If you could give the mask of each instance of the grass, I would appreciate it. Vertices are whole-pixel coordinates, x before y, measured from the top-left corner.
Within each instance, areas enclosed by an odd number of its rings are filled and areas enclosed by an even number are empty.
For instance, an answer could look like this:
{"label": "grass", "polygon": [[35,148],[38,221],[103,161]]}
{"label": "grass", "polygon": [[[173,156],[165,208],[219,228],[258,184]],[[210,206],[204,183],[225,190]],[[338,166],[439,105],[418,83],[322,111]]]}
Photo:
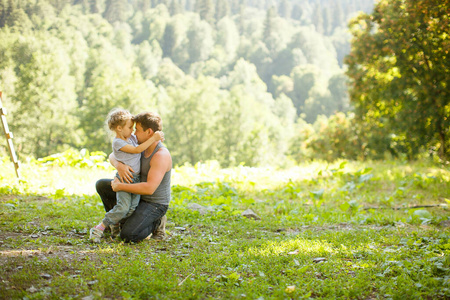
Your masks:
{"label": "grass", "polygon": [[[353,299],[445,299],[450,297],[450,240],[448,200],[450,196],[450,169],[446,166],[432,165],[421,162],[352,162],[342,161],[331,164],[320,162],[307,163],[286,170],[242,167],[223,169],[213,162],[176,168],[173,175],[173,197],[168,215],[168,239],[162,242],[146,241],[136,244],[126,244],[108,237],[99,245],[88,242],[88,230],[102,218],[104,213],[99,197],[95,194],[94,183],[98,178],[113,177],[112,169],[47,166],[30,162],[22,165],[23,180],[17,184],[11,164],[5,158],[0,164],[0,282],[0,298],[5,299],[126,299],[332,299],[336,298]],[[209,208],[210,212],[203,214],[188,208],[193,202]],[[240,214],[250,207],[262,220],[249,219]]]}

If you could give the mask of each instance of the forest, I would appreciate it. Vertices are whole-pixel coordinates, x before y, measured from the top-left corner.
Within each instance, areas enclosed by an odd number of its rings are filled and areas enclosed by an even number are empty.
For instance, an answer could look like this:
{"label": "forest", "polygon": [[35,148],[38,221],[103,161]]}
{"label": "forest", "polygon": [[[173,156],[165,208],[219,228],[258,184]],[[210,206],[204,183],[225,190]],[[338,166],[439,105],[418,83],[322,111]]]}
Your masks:
{"label": "forest", "polygon": [[[0,0],[0,90],[12,139],[20,159],[20,169],[10,162],[5,143],[0,142],[0,299],[404,299],[450,299],[450,169],[449,165],[450,93],[450,0]],[[109,111],[117,106],[135,113],[151,110],[162,116],[167,147],[172,155],[170,202],[164,240],[153,239],[153,232],[142,242],[129,243],[107,231],[99,243],[91,243],[90,230],[106,213],[95,184],[99,178],[112,178],[116,171],[106,159],[111,149],[111,135],[104,122]]]}
{"label": "forest", "polygon": [[[340,0],[253,1],[249,0],[105,0],[0,0],[0,88],[3,92],[3,102],[9,113],[7,117],[19,157],[37,158],[73,149],[110,152],[110,133],[105,127],[106,114],[114,107],[127,108],[132,114],[147,110],[157,111],[163,117],[166,142],[177,166],[215,159],[224,167],[242,164],[250,166],[276,165],[285,166],[311,159],[367,159],[431,157],[440,160],[448,158],[449,102],[448,92],[449,74],[448,1],[404,2]],[[0,150],[7,154],[3,143]],[[434,8],[422,10],[422,6]]]}
{"label": "forest", "polygon": [[350,48],[350,34],[347,29],[347,21],[361,11],[371,12],[373,1],[202,1],[126,1],[122,0],[100,1],[20,1],[2,0],[0,6],[0,88],[3,92],[3,104],[9,110],[8,120],[19,157],[41,157],[73,148],[110,152],[110,135],[104,124],[107,113],[114,107],[121,107],[136,113],[146,110],[157,111],[163,118],[167,144],[177,165],[217,159],[224,167],[241,164],[263,165],[276,160],[282,163],[295,160],[360,155],[356,153],[346,153],[336,145],[330,154],[317,154],[320,136],[315,134],[332,117],[331,122],[348,123],[353,116],[342,114],[350,110],[343,60]]}

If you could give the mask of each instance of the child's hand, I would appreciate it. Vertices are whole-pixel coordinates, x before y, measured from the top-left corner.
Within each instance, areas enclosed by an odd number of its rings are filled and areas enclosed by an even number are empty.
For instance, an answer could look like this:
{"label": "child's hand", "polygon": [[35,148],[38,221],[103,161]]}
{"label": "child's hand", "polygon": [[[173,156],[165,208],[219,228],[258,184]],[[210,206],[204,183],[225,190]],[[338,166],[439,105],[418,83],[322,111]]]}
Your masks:
{"label": "child's hand", "polygon": [[159,140],[163,141],[165,140],[164,135],[165,134],[161,131],[156,131],[154,134],[156,139]]}
{"label": "child's hand", "polygon": [[116,192],[118,192],[119,191],[118,186],[118,185],[120,182],[118,178],[116,177],[115,176],[114,180],[111,181],[112,190]]}

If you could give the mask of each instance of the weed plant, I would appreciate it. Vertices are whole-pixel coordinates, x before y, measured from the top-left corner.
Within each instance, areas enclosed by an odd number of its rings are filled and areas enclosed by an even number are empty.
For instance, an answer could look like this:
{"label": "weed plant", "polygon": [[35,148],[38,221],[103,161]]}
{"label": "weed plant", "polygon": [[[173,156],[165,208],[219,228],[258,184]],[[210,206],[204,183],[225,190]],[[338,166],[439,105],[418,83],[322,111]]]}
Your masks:
{"label": "weed plant", "polygon": [[[88,239],[88,230],[103,217],[104,211],[94,187],[96,179],[114,176],[114,170],[99,164],[54,164],[31,162],[21,164],[22,180],[16,181],[11,162],[4,158],[0,163],[0,279],[0,299],[147,299],[376,299],[448,299],[450,295],[450,239],[448,202],[450,197],[450,171],[448,167],[418,162],[359,162],[339,161],[335,163],[312,162],[288,169],[238,167],[223,170],[214,162],[178,167],[173,171],[172,202],[168,213],[167,240],[160,242],[152,240],[134,244],[127,244],[107,236],[101,244],[92,244]],[[260,220],[243,217],[242,212],[250,208],[259,216]],[[192,210],[193,203],[204,206],[204,211]]]}

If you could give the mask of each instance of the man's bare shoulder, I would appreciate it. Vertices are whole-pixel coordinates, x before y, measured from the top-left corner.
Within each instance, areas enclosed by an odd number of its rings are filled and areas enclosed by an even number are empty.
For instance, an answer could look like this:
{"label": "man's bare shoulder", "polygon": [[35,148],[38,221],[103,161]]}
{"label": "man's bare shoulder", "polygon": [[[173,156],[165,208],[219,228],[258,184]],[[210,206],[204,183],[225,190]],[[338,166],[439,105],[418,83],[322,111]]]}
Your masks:
{"label": "man's bare shoulder", "polygon": [[153,156],[153,157],[150,163],[151,165],[155,163],[159,164],[163,164],[166,165],[171,168],[172,164],[172,159],[169,150],[166,148],[160,148]]}
{"label": "man's bare shoulder", "polygon": [[158,150],[154,155],[155,158],[155,156],[160,157],[171,157],[170,153],[168,149],[164,147],[163,147],[159,149]]}

